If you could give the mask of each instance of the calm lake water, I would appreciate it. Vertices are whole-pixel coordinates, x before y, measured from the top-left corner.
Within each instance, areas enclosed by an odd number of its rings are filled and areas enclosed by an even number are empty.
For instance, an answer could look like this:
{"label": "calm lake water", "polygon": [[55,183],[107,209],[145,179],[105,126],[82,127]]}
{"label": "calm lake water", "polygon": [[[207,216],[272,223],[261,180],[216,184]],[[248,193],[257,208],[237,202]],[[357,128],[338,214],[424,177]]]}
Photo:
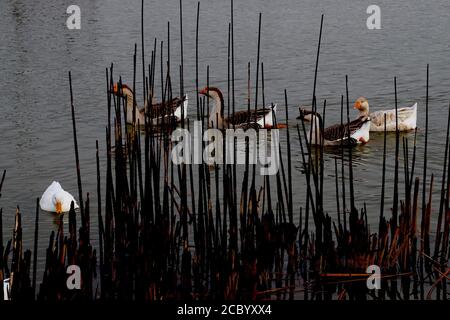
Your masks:
{"label": "calm lake water", "polygon": [[[90,192],[92,212],[95,217],[96,191],[95,140],[99,140],[103,176],[105,165],[105,127],[107,123],[105,68],[114,63],[116,76],[121,75],[126,83],[132,84],[134,43],[140,48],[140,0],[120,1],[78,0],[81,11],[81,30],[68,30],[65,24],[67,3],[2,0],[0,4],[0,170],[7,169],[0,205],[3,209],[3,225],[5,238],[12,236],[15,209],[18,205],[23,215],[24,238],[26,247],[33,248],[35,200],[53,180],[59,181],[66,190],[77,196],[76,174],[69,99],[68,70],[72,72],[78,131],[78,136],[83,192]],[[430,63],[428,173],[435,173],[434,208],[438,207],[441,168],[443,161],[450,82],[450,3],[446,1],[376,1],[381,9],[381,30],[368,30],[366,25],[368,1],[353,1],[235,0],[236,101],[239,109],[246,108],[247,82],[247,61],[252,63],[251,77],[254,81],[257,49],[258,13],[262,13],[261,60],[264,64],[266,101],[279,103],[279,121],[284,119],[284,88],[288,94],[290,118],[296,118],[298,104],[310,104],[313,87],[314,68],[321,13],[325,15],[317,88],[319,106],[327,99],[327,124],[337,123],[340,118],[340,96],[345,93],[345,75],[349,76],[349,95],[351,105],[358,96],[366,96],[374,110],[394,107],[394,77],[397,77],[399,106],[418,103],[418,124],[416,173],[421,176],[422,172],[425,114],[426,63]],[[226,91],[227,67],[227,38],[230,15],[229,1],[212,0],[201,2],[199,40],[200,86],[206,85],[206,67],[210,65],[210,83]],[[379,211],[383,142],[382,134],[372,134],[369,144],[355,149],[354,170],[357,207],[367,204],[370,223],[376,223]],[[179,0],[145,1],[145,39],[148,64],[155,36],[159,42],[167,39],[167,22],[170,21],[172,70],[177,70],[180,62]],[[195,82],[195,36],[197,1],[185,0],[183,6],[185,89],[194,98]],[[295,127],[291,127],[295,212],[305,203],[305,178],[301,172],[301,155]],[[39,267],[42,271],[49,233],[57,228],[52,214],[42,212],[40,218]],[[326,208],[335,218],[334,156],[328,153],[325,158],[326,178]],[[392,203],[395,136],[390,134],[388,140],[386,216]],[[142,73],[137,73],[137,88],[141,88]],[[194,113],[195,99],[191,99],[190,115]],[[281,131],[281,140],[285,148],[285,132]],[[400,185],[403,185],[403,171],[399,171]],[[433,213],[433,231],[437,214],[435,209]],[[179,92],[178,83],[174,83],[174,92]],[[411,141],[414,134],[407,132],[407,136]],[[351,117],[356,116],[356,110],[351,110]],[[177,71],[171,77],[178,79]]]}

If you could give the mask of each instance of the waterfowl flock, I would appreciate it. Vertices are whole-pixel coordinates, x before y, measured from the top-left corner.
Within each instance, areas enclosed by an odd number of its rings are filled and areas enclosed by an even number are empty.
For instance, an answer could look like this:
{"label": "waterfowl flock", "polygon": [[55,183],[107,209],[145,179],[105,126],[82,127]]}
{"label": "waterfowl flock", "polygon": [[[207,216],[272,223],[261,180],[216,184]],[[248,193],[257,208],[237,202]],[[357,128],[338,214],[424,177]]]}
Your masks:
{"label": "waterfowl flock", "polygon": [[[417,117],[417,102],[408,107],[370,112],[368,100],[361,96],[354,102],[354,109],[359,110],[359,117],[349,123],[335,124],[324,128],[322,117],[319,113],[304,107],[299,107],[300,115],[296,118],[312,124],[307,132],[307,140],[311,145],[333,147],[352,146],[369,143],[370,132],[381,131],[407,131],[416,129]],[[208,120],[208,128],[224,129],[229,128],[241,129],[282,128],[283,126],[276,123],[277,104],[272,104],[266,107],[237,111],[225,117],[224,112],[224,100],[222,92],[217,87],[205,87],[198,93],[212,100],[208,103],[212,105]],[[153,101],[150,110],[146,100],[144,107],[137,106],[132,89],[125,84],[116,83],[113,87],[113,94],[125,98],[126,120],[128,124],[145,125],[146,112],[154,125],[175,124],[187,119],[188,109],[188,96],[174,98],[164,103]],[[42,210],[59,214],[70,211],[71,202],[74,202],[74,209],[79,208],[73,196],[62,188],[58,182],[53,181],[43,194],[40,201],[40,206]]]}
{"label": "waterfowl flock", "polygon": [[[300,114],[297,118],[312,123],[312,128],[309,139],[313,145],[338,146],[345,144],[364,144],[369,142],[369,131],[407,131],[416,129],[417,115],[417,102],[409,107],[376,111],[370,113],[368,99],[361,97],[355,101],[354,108],[359,111],[359,117],[348,124],[336,124],[322,129],[322,118],[318,112],[313,112],[303,107],[299,107]],[[216,128],[220,129],[229,128],[266,128],[284,127],[276,123],[277,104],[272,104],[266,107],[237,111],[225,117],[224,112],[224,100],[222,92],[216,87],[205,87],[198,93],[211,99],[212,108],[208,118],[208,128]],[[124,98],[126,102],[127,123],[145,124],[145,114],[148,110],[154,126],[166,123],[178,123],[187,118],[188,110],[188,98],[186,94],[183,98],[177,97],[165,103],[152,101],[152,105],[149,111],[147,101],[142,109],[135,104],[133,92],[126,84],[115,84],[113,93]]]}
{"label": "waterfowl flock", "polygon": [[306,122],[311,122],[311,129],[308,136],[309,142],[313,145],[335,146],[364,144],[369,142],[370,135],[369,132],[394,132],[398,130],[399,132],[415,130],[417,126],[417,102],[409,107],[404,107],[396,109],[382,110],[369,113],[369,104],[367,98],[361,97],[355,101],[353,108],[359,111],[359,117],[348,123],[338,124],[322,129],[322,121],[319,113],[311,111],[311,109],[301,106],[299,109],[300,114],[296,119],[301,119]]}

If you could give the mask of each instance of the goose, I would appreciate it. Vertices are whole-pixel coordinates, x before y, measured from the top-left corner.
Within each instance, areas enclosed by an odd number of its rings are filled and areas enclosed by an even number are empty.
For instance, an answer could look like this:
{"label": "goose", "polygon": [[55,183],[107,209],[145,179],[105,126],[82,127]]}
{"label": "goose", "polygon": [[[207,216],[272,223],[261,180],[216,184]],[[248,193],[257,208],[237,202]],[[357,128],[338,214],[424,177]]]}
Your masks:
{"label": "goose", "polygon": [[[327,127],[322,131],[322,119],[319,113],[307,111],[301,109],[299,118],[310,118],[312,128],[307,133],[308,137],[307,138],[311,145],[322,145],[322,137],[324,146],[353,146],[357,144],[364,144],[369,142],[370,118],[366,116],[362,116],[354,120],[347,124],[337,124]],[[348,129],[350,129],[350,140],[349,138]]]}
{"label": "goose", "polygon": [[[371,122],[370,127],[370,131],[384,131],[384,115],[386,115],[386,131],[396,131],[396,114],[395,109],[376,111],[369,114],[369,104],[367,98],[361,97],[356,100],[354,107],[355,109],[359,110],[361,116],[370,116]],[[413,130],[416,128],[417,112],[417,103],[415,103],[409,107],[398,108],[397,112],[398,116],[398,131],[404,131]]]}
{"label": "goose", "polygon": [[251,127],[258,128],[273,128],[275,125],[275,116],[277,105],[272,105],[264,109],[254,109],[235,112],[228,117],[223,118],[223,113],[224,101],[222,93],[217,87],[206,87],[198,93],[207,96],[213,100],[213,110],[210,114],[208,122],[208,127],[224,129],[228,127],[233,128],[247,128]]}
{"label": "goose", "polygon": [[40,208],[45,211],[54,212],[58,214],[70,211],[71,202],[74,201],[74,208],[77,210],[78,206],[73,196],[62,188],[59,182],[53,181],[51,185],[46,189],[42,196],[40,200]]}
{"label": "goose", "polygon": [[[172,100],[164,103],[165,104],[153,102],[150,116],[152,120],[152,125],[160,125],[163,123],[171,123],[172,121],[176,123],[181,122],[182,118],[187,119],[188,96],[186,95],[181,99],[178,97],[173,98]],[[116,83],[113,88],[113,93],[117,96],[121,94],[126,100],[127,123],[132,124],[133,122],[133,100],[134,94],[132,89],[125,84],[120,85]],[[148,108],[147,101],[142,109],[136,105],[135,112],[135,123],[145,124],[145,111]]]}

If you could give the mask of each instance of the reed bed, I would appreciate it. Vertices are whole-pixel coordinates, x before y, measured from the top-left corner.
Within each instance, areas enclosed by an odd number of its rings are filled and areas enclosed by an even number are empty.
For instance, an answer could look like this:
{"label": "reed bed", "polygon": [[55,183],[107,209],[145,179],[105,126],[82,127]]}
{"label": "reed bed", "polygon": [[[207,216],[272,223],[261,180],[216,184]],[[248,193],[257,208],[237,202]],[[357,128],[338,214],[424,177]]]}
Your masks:
{"label": "reed bed", "polygon": [[[341,146],[339,157],[334,157],[334,170],[324,168],[324,148],[310,145],[306,139],[307,129],[303,120],[296,124],[296,136],[285,130],[287,145],[281,146],[280,155],[286,151],[287,159],[280,158],[280,169],[275,176],[267,176],[259,182],[256,178],[256,167],[250,164],[248,147],[243,173],[237,164],[174,164],[170,159],[172,144],[170,136],[175,124],[162,122],[155,126],[151,120],[151,104],[143,123],[127,125],[126,101],[113,93],[113,85],[118,82],[121,88],[122,79],[115,76],[112,64],[106,71],[106,108],[108,123],[105,129],[106,168],[100,168],[99,142],[96,140],[97,190],[96,217],[99,229],[91,229],[91,205],[88,194],[83,194],[77,142],[76,111],[71,76],[69,72],[70,110],[72,115],[74,146],[80,209],[75,212],[73,205],[68,215],[68,232],[61,221],[58,231],[51,233],[46,251],[45,268],[38,287],[36,277],[38,244],[39,206],[36,201],[35,239],[33,251],[23,249],[21,215],[18,207],[12,237],[3,247],[2,212],[0,208],[0,280],[9,279],[10,289],[7,298],[14,300],[216,300],[244,300],[289,299],[322,300],[337,299],[362,300],[447,299],[450,211],[450,158],[448,154],[450,119],[450,105],[435,242],[431,243],[430,219],[436,210],[431,206],[435,175],[427,176],[425,160],[422,181],[415,173],[416,131],[411,152],[409,139],[403,138],[401,151],[398,129],[396,135],[394,194],[392,206],[385,203],[386,165],[386,136],[385,132],[379,213],[368,213],[365,207],[356,209],[352,148]],[[152,101],[156,94],[157,39],[147,67],[144,63],[144,1],[142,1],[142,93],[145,101]],[[293,208],[294,187],[292,178],[292,157],[289,147],[290,143],[299,143],[301,152],[300,160],[307,189],[305,197],[305,207]],[[233,5],[231,0],[231,17],[228,29],[228,61],[227,106],[228,114],[235,111],[235,67]],[[170,58],[170,25],[168,25],[166,62],[163,56],[164,42],[160,42],[160,97],[164,105],[173,98]],[[200,7],[198,2],[197,12],[196,87],[196,114],[177,125],[189,128],[193,119],[201,120],[205,130],[208,126],[209,100],[199,97],[198,38]],[[261,14],[259,24],[255,86],[255,109],[261,96],[265,106],[264,81],[264,65],[260,61]],[[324,211],[324,177],[330,170],[335,177],[336,209],[333,213]],[[83,284],[80,290],[69,290],[66,284],[68,265],[79,265]],[[368,290],[366,269],[370,264],[381,267],[381,289]],[[181,60],[179,66],[180,96],[184,96],[182,6],[180,1]],[[323,15],[321,19],[312,98],[313,110],[317,110],[316,84],[323,22]],[[373,232],[367,221],[368,214],[379,215],[378,229]],[[285,115],[287,127],[292,127],[288,95],[285,90]],[[136,44],[133,59],[133,90],[136,94],[137,48]],[[404,199],[400,199],[399,176],[402,164],[404,177]],[[346,76],[346,110],[349,123],[348,80]],[[341,122],[345,124],[343,95],[341,101]],[[426,113],[428,118],[428,70],[427,66],[427,104]],[[4,171],[0,184],[0,197],[5,175]],[[94,232],[98,242],[94,245],[91,236]],[[322,112],[325,120],[326,104],[324,100]],[[105,172],[105,181],[101,181],[101,169]],[[394,78],[395,97],[397,102],[396,82]],[[0,289],[0,300],[6,299]],[[403,164],[398,155],[403,151]],[[229,151],[224,147],[224,158]],[[250,84],[248,107],[250,111]],[[427,151],[425,138],[425,159]]]}

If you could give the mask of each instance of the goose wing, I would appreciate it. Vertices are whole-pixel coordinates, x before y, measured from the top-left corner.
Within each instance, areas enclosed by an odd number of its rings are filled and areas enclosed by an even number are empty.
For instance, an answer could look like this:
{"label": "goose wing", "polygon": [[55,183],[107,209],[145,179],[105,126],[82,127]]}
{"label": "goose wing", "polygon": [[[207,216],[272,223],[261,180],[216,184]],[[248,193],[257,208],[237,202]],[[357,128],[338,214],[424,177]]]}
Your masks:
{"label": "goose wing", "polygon": [[45,211],[53,211],[54,209],[53,196],[62,190],[61,186],[58,182],[54,181],[53,181],[51,185],[45,190],[41,197],[40,202],[40,208]]}
{"label": "goose wing", "polygon": [[245,131],[249,129],[252,129],[257,130],[261,128],[261,127],[258,123],[254,122],[250,122],[246,123],[243,123],[236,125],[235,126],[236,129],[243,129]]}
{"label": "goose wing", "polygon": [[[157,118],[166,115],[172,115],[178,107],[182,104],[184,100],[179,97],[176,97],[171,100],[164,103],[160,102],[158,103],[153,103],[151,108],[150,115],[151,118]],[[144,113],[144,108],[140,112]]]}
{"label": "goose wing", "polygon": [[255,109],[240,111],[238,111],[233,114],[228,118],[226,119],[231,125],[235,125],[236,126],[248,123],[256,122],[267,114],[273,110],[270,108],[264,108],[266,109],[261,109],[253,110]]}
{"label": "goose wing", "polygon": [[404,121],[412,117],[416,117],[417,107],[417,103],[415,103],[415,104],[409,107],[405,107],[398,109],[398,113],[399,119],[400,121]]}
{"label": "goose wing", "polygon": [[70,211],[71,202],[73,201],[74,203],[74,209],[80,208],[79,207],[75,199],[71,194],[64,190],[61,190],[56,196],[62,203],[62,212],[66,212]]}
{"label": "goose wing", "polygon": [[[388,130],[389,132],[389,127],[395,126],[396,118],[396,113],[394,108],[389,110],[383,110],[372,112],[370,115],[371,120],[374,125],[384,128],[384,118],[386,115],[386,121]],[[411,123],[411,127],[414,128],[415,126],[417,115],[417,102],[413,106],[407,107],[398,108],[397,112],[399,125],[403,122]]]}
{"label": "goose wing", "polygon": [[333,125],[324,129],[323,135],[326,140],[330,141],[334,141],[344,139],[349,136],[349,129],[350,131],[350,135],[362,127],[363,124],[371,120],[367,117],[362,116],[354,120],[347,124],[339,124]]}

